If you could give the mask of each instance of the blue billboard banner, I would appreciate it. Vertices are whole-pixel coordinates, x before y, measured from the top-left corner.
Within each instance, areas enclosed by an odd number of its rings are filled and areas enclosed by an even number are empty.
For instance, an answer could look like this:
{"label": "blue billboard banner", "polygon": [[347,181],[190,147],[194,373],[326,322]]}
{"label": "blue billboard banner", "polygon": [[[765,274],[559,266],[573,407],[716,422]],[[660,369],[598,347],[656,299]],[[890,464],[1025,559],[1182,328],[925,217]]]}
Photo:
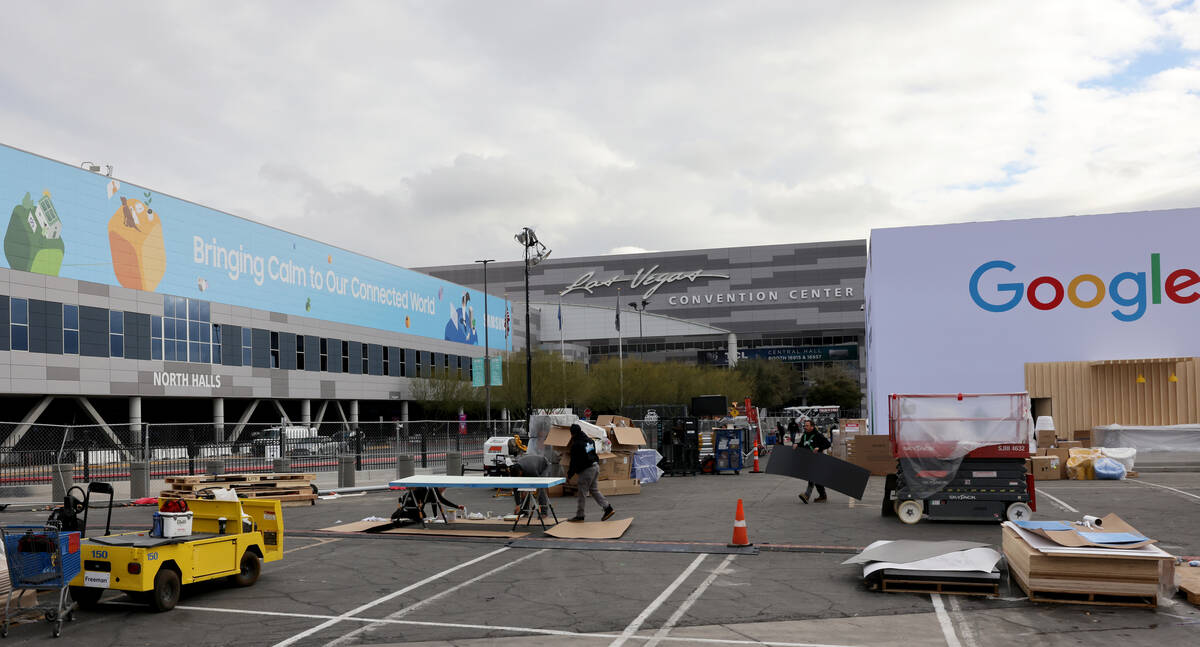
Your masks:
{"label": "blue billboard banner", "polygon": [[[0,144],[0,208],[13,204],[4,239],[4,262],[12,269],[253,308],[480,346],[484,345],[483,293],[241,218]],[[487,308],[494,349],[511,349],[505,322],[511,303],[491,296]]]}
{"label": "blue billboard banner", "polygon": [[[859,357],[857,344],[839,345],[787,347],[770,347],[738,349],[738,360],[763,359],[786,362],[856,361]],[[724,350],[701,351],[701,363],[723,365],[728,364],[728,352]]]}

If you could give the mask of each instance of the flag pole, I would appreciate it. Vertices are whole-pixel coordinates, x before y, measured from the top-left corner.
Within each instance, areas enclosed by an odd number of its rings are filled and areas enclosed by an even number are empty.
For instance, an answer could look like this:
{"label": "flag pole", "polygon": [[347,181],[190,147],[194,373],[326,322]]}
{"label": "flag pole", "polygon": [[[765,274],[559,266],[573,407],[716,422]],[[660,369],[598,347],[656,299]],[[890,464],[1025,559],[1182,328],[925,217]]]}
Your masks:
{"label": "flag pole", "polygon": [[623,406],[623,342],[620,324],[620,287],[617,288],[616,311],[616,318],[615,318],[618,335],[619,378],[619,406],[618,415],[622,415],[624,411]]}
{"label": "flag pole", "polygon": [[566,409],[567,405],[566,381],[565,370],[566,361],[562,309],[562,299],[560,294],[558,309],[558,321],[560,333],[560,349],[562,372],[562,377],[561,381],[563,392],[563,408]]}

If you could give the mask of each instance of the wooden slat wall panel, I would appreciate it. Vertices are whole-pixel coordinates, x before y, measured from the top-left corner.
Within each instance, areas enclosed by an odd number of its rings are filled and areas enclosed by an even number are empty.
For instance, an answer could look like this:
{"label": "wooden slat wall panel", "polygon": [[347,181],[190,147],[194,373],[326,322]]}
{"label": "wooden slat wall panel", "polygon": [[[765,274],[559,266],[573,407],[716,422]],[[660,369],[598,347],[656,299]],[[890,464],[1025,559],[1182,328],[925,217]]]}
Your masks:
{"label": "wooden slat wall panel", "polygon": [[[1026,388],[1032,398],[1051,398],[1053,417],[1060,437],[1067,437],[1070,432],[1107,424],[1140,425],[1162,425],[1200,423],[1200,358],[1190,358],[1175,362],[1135,361],[1095,365],[1090,362],[1067,362],[1029,363],[1025,365]],[[1140,374],[1147,380],[1142,385],[1135,382]],[[1179,380],[1175,384],[1168,380],[1173,372]]]}

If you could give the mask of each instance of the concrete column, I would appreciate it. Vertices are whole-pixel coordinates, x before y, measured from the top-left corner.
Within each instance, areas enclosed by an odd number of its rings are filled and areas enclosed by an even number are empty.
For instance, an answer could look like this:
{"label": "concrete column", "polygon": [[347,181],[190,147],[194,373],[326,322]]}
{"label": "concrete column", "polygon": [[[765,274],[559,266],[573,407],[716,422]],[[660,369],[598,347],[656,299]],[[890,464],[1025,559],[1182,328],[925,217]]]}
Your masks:
{"label": "concrete column", "polygon": [[409,401],[403,399],[400,403],[400,420],[403,422],[407,422],[409,419]]}
{"label": "concrete column", "polygon": [[396,473],[397,479],[400,479],[415,475],[415,466],[413,457],[409,455],[402,455],[397,456],[397,471]]}
{"label": "concrete column", "polygon": [[74,464],[56,464],[52,466],[52,501],[58,503],[62,502],[67,492],[74,483],[73,478]]}
{"label": "concrete column", "polygon": [[352,429],[357,429],[359,422],[359,404],[358,400],[351,400],[349,403],[350,411],[349,416],[350,420],[349,421]]}
{"label": "concrete column", "polygon": [[301,424],[306,427],[311,426],[311,400],[305,399],[301,401]]}
{"label": "concrete column", "polygon": [[273,459],[273,472],[278,473],[288,473],[292,471],[290,458],[285,457],[283,458],[279,458]]}
{"label": "concrete column", "polygon": [[141,396],[131,396],[129,399],[129,417],[131,436],[131,441],[134,446],[142,446],[142,419]]}
{"label": "concrete column", "polygon": [[205,464],[205,473],[208,475],[219,475],[224,473],[225,464],[223,459],[208,459]]}
{"label": "concrete column", "polygon": [[462,475],[462,454],[458,452],[447,452],[445,461],[446,469],[446,474],[450,476],[458,476]]}
{"label": "concrete column", "polygon": [[736,333],[728,333],[727,344],[728,367],[732,368],[736,367],[738,358],[737,339]]}
{"label": "concrete column", "polygon": [[216,442],[223,442],[225,439],[224,422],[225,424],[224,398],[213,398],[213,416],[214,436],[213,440]]}
{"label": "concrete column", "polygon": [[150,496],[150,472],[149,468],[150,464],[148,461],[130,461],[130,498],[134,500]]}
{"label": "concrete column", "polygon": [[354,487],[356,474],[355,471],[355,455],[344,454],[338,456],[338,487]]}

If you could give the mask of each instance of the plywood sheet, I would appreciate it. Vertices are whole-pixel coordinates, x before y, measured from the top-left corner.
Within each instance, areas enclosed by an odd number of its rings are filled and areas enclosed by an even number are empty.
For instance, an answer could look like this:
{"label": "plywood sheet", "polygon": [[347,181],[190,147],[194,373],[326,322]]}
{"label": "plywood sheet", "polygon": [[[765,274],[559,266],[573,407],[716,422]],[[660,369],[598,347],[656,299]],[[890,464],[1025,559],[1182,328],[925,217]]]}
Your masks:
{"label": "plywood sheet", "polygon": [[373,528],[389,525],[391,522],[369,521],[359,521],[337,525],[320,529],[321,531],[348,533],[365,532]]}
{"label": "plywood sheet", "polygon": [[555,537],[565,539],[619,539],[631,525],[633,518],[626,519],[595,522],[563,522],[547,530],[546,534]]}
{"label": "plywood sheet", "polygon": [[381,534],[422,535],[464,537],[484,537],[513,539],[528,536],[528,532],[458,528],[448,527],[439,524],[438,526],[431,526],[427,528],[413,527],[384,530]]}

